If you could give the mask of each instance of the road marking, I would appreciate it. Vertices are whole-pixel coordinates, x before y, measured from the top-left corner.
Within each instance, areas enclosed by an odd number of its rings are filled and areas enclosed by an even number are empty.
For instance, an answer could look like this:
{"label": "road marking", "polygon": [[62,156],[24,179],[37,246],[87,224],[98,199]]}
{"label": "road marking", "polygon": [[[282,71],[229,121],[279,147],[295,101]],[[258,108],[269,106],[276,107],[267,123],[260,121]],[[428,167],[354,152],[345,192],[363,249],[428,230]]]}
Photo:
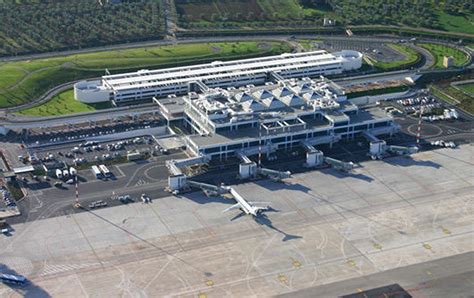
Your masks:
{"label": "road marking", "polygon": [[136,182],[135,186],[140,186],[148,184],[148,182],[144,181],[146,180],[140,179]]}
{"label": "road marking", "polygon": [[40,275],[41,276],[45,276],[53,274],[66,272],[78,270],[90,267],[98,266],[102,265],[99,263],[88,263],[84,264],[67,264],[63,265],[59,264],[47,264],[42,271]]}

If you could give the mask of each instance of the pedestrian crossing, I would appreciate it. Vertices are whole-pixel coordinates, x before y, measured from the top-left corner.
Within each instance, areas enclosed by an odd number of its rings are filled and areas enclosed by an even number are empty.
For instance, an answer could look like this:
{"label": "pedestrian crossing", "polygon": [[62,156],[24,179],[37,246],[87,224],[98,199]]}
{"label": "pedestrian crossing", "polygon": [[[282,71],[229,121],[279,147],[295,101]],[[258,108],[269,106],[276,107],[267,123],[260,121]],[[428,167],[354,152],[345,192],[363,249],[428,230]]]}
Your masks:
{"label": "pedestrian crossing", "polygon": [[135,186],[140,186],[148,184],[150,182],[148,182],[143,179],[139,179],[136,183]]}
{"label": "pedestrian crossing", "polygon": [[457,131],[452,129],[449,129],[445,132],[449,135],[451,135],[457,133]]}
{"label": "pedestrian crossing", "polygon": [[[34,267],[35,267],[31,261],[25,258],[18,257],[12,256],[2,256],[0,259],[0,272],[10,272],[16,274],[22,275],[27,277],[32,275],[34,272],[38,272]],[[102,264],[98,262],[91,263],[71,264],[45,264],[39,272],[39,276],[45,276],[72,271],[101,266]]]}
{"label": "pedestrian crossing", "polygon": [[101,264],[97,262],[95,263],[73,264],[46,264],[42,271],[41,270],[40,276],[46,276],[60,273],[69,272],[82,269],[94,267],[102,265]]}

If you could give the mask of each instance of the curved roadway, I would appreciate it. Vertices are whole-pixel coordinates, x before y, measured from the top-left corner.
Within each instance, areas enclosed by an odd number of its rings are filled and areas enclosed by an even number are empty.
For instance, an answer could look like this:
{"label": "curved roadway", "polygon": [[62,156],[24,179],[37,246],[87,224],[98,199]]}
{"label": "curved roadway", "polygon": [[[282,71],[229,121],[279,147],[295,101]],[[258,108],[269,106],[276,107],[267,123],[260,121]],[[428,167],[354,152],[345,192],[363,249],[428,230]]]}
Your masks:
{"label": "curved roadway", "polygon": [[[108,119],[111,117],[146,112],[142,109],[149,109],[150,105],[135,108],[131,107],[123,109],[106,110],[96,112],[45,118],[33,118],[27,119],[16,116],[11,116],[8,112],[13,112],[40,104],[49,100],[58,93],[71,87],[75,82],[70,82],[58,86],[50,90],[38,99],[24,105],[6,109],[0,110],[5,118],[0,125],[12,128],[24,128],[51,125],[56,122],[64,124],[65,119],[69,123],[78,123],[92,119],[97,120]],[[16,57],[1,58],[1,61],[15,61],[27,59],[45,58],[53,56],[67,55],[116,49],[134,48],[147,46],[166,45],[182,43],[195,43],[223,41],[254,40],[258,41],[267,40],[278,40],[288,42],[294,46],[292,40],[295,35],[263,35],[261,36],[218,37],[194,38],[190,38],[175,40],[163,40],[130,44],[115,45],[85,49],[68,51],[57,53],[48,53]],[[338,36],[325,36],[324,40],[339,40],[383,42],[397,42],[400,38],[390,37]],[[414,45],[410,45],[424,56],[425,62],[419,69],[425,72],[434,62],[433,56],[427,51]],[[402,74],[414,74],[414,71],[407,70],[378,74],[367,75],[362,77],[377,77],[398,76]],[[298,39],[313,38],[321,38],[321,35],[298,35]],[[472,63],[468,67],[472,68]],[[431,40],[425,40],[432,42]]]}

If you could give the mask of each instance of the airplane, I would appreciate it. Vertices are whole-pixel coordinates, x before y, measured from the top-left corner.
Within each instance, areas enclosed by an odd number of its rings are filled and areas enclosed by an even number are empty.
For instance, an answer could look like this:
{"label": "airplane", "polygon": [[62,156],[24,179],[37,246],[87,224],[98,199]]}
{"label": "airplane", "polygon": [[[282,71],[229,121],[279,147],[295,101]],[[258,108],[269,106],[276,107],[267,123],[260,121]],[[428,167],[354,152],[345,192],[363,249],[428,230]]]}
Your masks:
{"label": "airplane", "polygon": [[[233,196],[237,203],[226,209],[222,212],[227,212],[231,210],[240,209],[244,213],[247,215],[251,215],[255,217],[256,217],[263,212],[269,210],[271,208],[267,202],[249,202],[247,201],[241,196],[232,188],[229,188],[230,192]],[[266,205],[264,206],[257,206],[259,205]]]}

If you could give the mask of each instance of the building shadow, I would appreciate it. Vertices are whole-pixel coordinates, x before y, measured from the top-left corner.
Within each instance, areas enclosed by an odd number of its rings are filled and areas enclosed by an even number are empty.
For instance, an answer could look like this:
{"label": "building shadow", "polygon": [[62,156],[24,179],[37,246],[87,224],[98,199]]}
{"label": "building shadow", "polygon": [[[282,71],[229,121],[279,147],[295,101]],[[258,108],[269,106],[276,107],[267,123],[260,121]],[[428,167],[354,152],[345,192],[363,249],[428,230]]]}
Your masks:
{"label": "building shadow", "polygon": [[416,160],[409,156],[404,156],[406,157],[392,157],[384,159],[383,161],[389,164],[397,166],[406,167],[414,166],[429,167],[433,168],[438,169],[442,167],[441,165],[435,162],[428,160]]}
{"label": "building shadow", "polygon": [[88,181],[89,180],[85,178],[85,177],[77,175],[76,177],[78,181],[79,182],[84,183]]}
{"label": "building shadow", "polygon": [[371,182],[375,179],[367,175],[361,173],[345,172],[337,170],[333,168],[329,168],[331,169],[322,170],[321,172],[335,177],[341,179],[348,178],[352,178],[362,180],[367,182]]}
{"label": "building shadow", "polygon": [[271,191],[288,190],[298,191],[306,193],[310,191],[311,191],[311,189],[301,184],[297,183],[290,183],[282,181],[279,182],[268,179],[261,179],[263,180],[259,180],[252,182],[255,184],[261,187]]}
{"label": "building shadow", "polygon": [[[16,284],[8,283],[4,282],[3,284],[12,290],[20,296],[27,298],[48,298],[52,296],[43,289],[28,279],[24,284]],[[19,275],[15,270],[4,264],[0,263],[0,273],[6,274]]]}
{"label": "building shadow", "polygon": [[40,182],[30,183],[27,184],[29,189],[34,190],[39,190],[49,188],[51,188],[51,183],[50,183],[46,181],[38,181]]}

